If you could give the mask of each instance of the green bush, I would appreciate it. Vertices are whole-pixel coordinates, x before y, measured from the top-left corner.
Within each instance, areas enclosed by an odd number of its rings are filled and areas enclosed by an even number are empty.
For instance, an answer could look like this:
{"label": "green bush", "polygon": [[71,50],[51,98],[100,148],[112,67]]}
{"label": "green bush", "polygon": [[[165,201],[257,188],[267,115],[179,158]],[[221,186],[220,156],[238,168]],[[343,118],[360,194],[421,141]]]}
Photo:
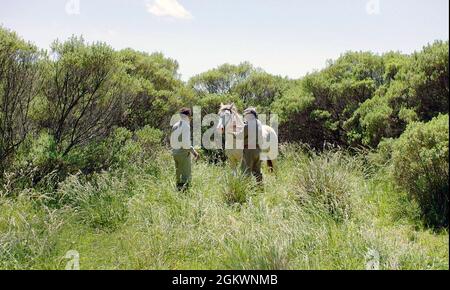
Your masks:
{"label": "green bush", "polygon": [[[346,121],[345,126],[350,133],[346,133],[356,142],[360,141],[365,145],[376,147],[383,138],[398,138],[405,130],[407,125],[415,121],[429,121],[440,114],[448,114],[448,107],[449,51],[448,42],[437,41],[425,47],[421,51],[408,56],[388,57],[387,62],[387,75],[391,75],[381,87],[375,92],[374,96],[361,104],[350,119]],[[391,72],[391,66],[394,61],[396,68]]]}
{"label": "green bush", "polygon": [[[133,140],[133,133],[123,128],[117,128],[113,132],[107,139],[94,142],[74,148],[70,153],[65,156],[58,152],[54,137],[44,130],[36,136],[29,135],[15,155],[14,162],[10,170],[14,174],[9,178],[13,181],[14,188],[20,191],[25,188],[36,186],[40,188],[53,192],[56,188],[58,183],[64,180],[68,175],[80,172],[86,175],[88,175],[110,169],[123,168],[127,165],[141,159],[139,156],[143,151],[140,145],[151,141],[147,140],[139,142]],[[139,140],[143,138],[152,138],[152,136],[147,137],[143,136]],[[147,147],[146,152],[151,151]]]}
{"label": "green bush", "polygon": [[419,203],[426,222],[429,226],[438,227],[448,227],[449,186],[448,182],[449,174],[449,119],[448,115],[442,115],[427,123],[412,123],[401,137],[394,143],[392,156],[393,160],[393,174],[397,183],[405,189]]}
{"label": "green bush", "polygon": [[43,53],[39,51],[37,47],[30,43],[26,42],[15,33],[4,28],[0,24],[0,175],[10,164],[10,159],[19,145],[24,141],[31,130],[31,117],[36,98],[39,93],[40,86],[42,83],[41,66],[41,62],[44,57]]}
{"label": "green bush", "polygon": [[52,190],[56,184],[64,178],[67,172],[67,168],[57,152],[56,145],[54,138],[44,130],[38,134],[34,135],[29,135],[19,147],[14,156],[14,161],[8,171],[11,190],[19,192],[24,189],[34,187],[44,190]]}
{"label": "green bush", "polygon": [[83,147],[76,148],[68,157],[70,162],[75,171],[71,173],[76,173],[78,169],[85,174],[89,174],[103,170],[120,167],[122,166],[132,153],[124,152],[128,144],[132,141],[133,133],[127,129],[121,128],[116,128],[109,137],[102,141],[95,142]]}
{"label": "green bush", "polygon": [[153,128],[149,126],[146,126],[140,130],[136,131],[137,140],[144,152],[149,153],[153,152],[161,146],[163,137],[164,137],[164,133],[161,130]]}
{"label": "green bush", "polygon": [[78,148],[74,150],[64,159],[71,168],[70,173],[74,174],[80,171],[85,174],[90,174],[104,170],[113,169],[125,169],[130,166],[150,160],[152,155],[161,148],[163,135],[162,131],[147,126],[139,130],[134,133],[125,128],[117,127],[107,139]]}
{"label": "green bush", "polygon": [[366,153],[366,158],[369,164],[375,168],[381,170],[385,169],[388,170],[389,168],[389,164],[391,163],[392,159],[392,148],[396,141],[396,139],[388,138],[386,138],[381,141],[376,149],[377,150],[371,150],[367,155]]}

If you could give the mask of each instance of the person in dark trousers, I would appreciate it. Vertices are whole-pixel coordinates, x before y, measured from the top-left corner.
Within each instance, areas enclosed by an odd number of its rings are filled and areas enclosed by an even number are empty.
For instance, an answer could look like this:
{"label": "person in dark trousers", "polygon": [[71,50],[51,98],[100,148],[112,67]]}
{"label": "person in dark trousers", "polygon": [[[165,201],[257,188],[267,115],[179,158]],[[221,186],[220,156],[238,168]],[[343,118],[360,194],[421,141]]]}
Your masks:
{"label": "person in dark trousers", "polygon": [[[172,126],[172,135],[171,139],[172,149],[172,155],[175,162],[177,190],[182,191],[188,189],[192,180],[192,155],[198,160],[199,155],[192,145],[191,138],[191,132],[190,121],[192,117],[191,109],[183,108],[180,111],[180,120]],[[176,143],[176,146],[172,145]]]}
{"label": "person in dark trousers", "polygon": [[249,108],[244,111],[245,126],[243,133],[244,142],[243,159],[241,164],[241,168],[244,173],[249,176],[252,175],[255,177],[258,183],[262,183],[263,179],[261,168],[261,158],[260,160],[261,148],[260,143],[262,139],[262,135],[261,131],[262,127],[261,123],[258,119],[258,115],[255,108]]}

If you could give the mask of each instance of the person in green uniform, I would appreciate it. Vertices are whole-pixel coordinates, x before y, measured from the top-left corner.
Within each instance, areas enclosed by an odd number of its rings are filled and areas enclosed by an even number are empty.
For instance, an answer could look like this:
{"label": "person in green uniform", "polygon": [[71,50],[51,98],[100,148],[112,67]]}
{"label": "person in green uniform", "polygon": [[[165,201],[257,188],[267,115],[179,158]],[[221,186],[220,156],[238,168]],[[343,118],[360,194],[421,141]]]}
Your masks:
{"label": "person in green uniform", "polygon": [[192,154],[196,160],[199,158],[198,152],[193,148],[191,140],[191,131],[190,122],[192,115],[191,110],[187,108],[182,108],[180,111],[180,121],[174,124],[172,128],[171,142],[172,150],[172,155],[175,162],[177,190],[183,191],[189,188],[192,178]]}
{"label": "person in green uniform", "polygon": [[244,111],[245,126],[243,132],[244,143],[243,156],[241,168],[244,173],[249,176],[253,175],[256,179],[258,183],[262,183],[263,179],[261,168],[261,164],[260,153],[261,153],[260,140],[262,140],[262,132],[261,134],[262,125],[258,118],[257,112],[255,108],[249,108]]}

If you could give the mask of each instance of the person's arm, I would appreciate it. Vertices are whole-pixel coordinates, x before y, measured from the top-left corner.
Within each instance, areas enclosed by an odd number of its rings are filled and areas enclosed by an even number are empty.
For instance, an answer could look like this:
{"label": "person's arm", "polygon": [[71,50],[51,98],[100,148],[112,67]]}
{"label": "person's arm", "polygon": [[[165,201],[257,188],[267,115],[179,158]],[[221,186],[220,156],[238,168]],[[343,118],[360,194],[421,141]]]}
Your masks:
{"label": "person's arm", "polygon": [[[197,161],[199,158],[199,154],[195,149],[190,138],[189,139],[189,144],[188,148],[187,148]],[[189,132],[189,137],[191,132],[191,128],[190,126],[187,122],[183,122],[186,131]]]}
{"label": "person's arm", "polygon": [[198,152],[197,152],[193,146],[191,146],[190,150],[192,155],[193,155],[196,160],[198,160],[200,156]]}
{"label": "person's arm", "polygon": [[246,123],[245,125],[240,131],[236,132],[231,132],[231,135],[232,133],[235,137],[242,138],[246,138],[248,135],[248,127]]}

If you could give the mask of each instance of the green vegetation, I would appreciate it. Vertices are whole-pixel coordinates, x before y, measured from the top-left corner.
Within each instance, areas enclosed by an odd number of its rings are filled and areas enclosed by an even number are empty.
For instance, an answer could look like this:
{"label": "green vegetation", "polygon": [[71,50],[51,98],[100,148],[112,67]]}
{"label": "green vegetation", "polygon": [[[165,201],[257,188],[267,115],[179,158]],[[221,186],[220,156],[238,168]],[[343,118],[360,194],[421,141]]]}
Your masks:
{"label": "green vegetation", "polygon": [[[129,164],[126,168],[93,175],[87,180],[82,176],[71,176],[60,184],[57,195],[29,190],[20,191],[14,198],[2,197],[0,207],[0,268],[64,269],[66,261],[63,257],[68,250],[77,250],[80,254],[81,269],[359,269],[365,269],[369,250],[380,252],[381,269],[448,269],[448,235],[446,231],[434,232],[421,225],[419,206],[382,174],[364,176],[357,166],[363,162],[362,157],[342,156],[341,152],[331,151],[320,157],[292,145],[283,148],[278,177],[265,172],[267,181],[262,188],[252,189],[242,180],[227,181],[227,174],[231,169],[201,161],[196,166],[192,189],[185,193],[176,192],[173,179],[171,157],[164,149],[153,161],[145,160]],[[317,172],[318,167],[306,171],[302,168],[323,165],[336,172]],[[319,196],[321,188],[343,195],[336,198],[331,195]],[[316,186],[312,190],[301,184],[305,180]],[[230,188],[239,195],[229,196]],[[308,196],[310,200],[298,198]]]}
{"label": "green vegetation", "polygon": [[400,139],[394,143],[393,154],[393,159],[394,175],[397,182],[418,200],[424,214],[426,220],[431,226],[444,227],[448,227],[449,222],[448,218],[449,214],[448,204],[449,154],[448,148],[449,140],[449,121],[448,114],[444,116],[440,116],[425,124],[421,123],[414,123],[410,125]]}
{"label": "green vegetation", "polygon": [[298,81],[280,98],[273,103],[274,110],[281,115],[282,123],[281,130],[285,141],[298,140],[318,148],[323,146],[324,141],[345,146],[365,146],[376,147],[383,138],[398,138],[409,123],[416,121],[429,121],[440,114],[448,114],[449,77],[448,62],[449,49],[448,42],[437,42],[426,47],[421,51],[409,56],[396,53],[388,53],[380,56],[369,53],[348,53],[328,65],[324,70],[311,74]]}
{"label": "green vegetation", "polygon": [[[348,52],[323,69],[296,81],[271,75],[247,63],[236,65],[226,64],[194,77],[186,84],[179,79],[177,62],[158,53],[149,54],[128,49],[117,51],[102,43],[87,43],[81,38],[73,37],[64,42],[55,42],[50,51],[44,52],[7,30],[0,27],[0,269],[65,269],[65,254],[71,250],[79,251],[81,269],[365,269],[375,253],[382,269],[449,269],[448,202],[448,125],[448,42],[436,42],[411,55],[390,52],[380,56],[365,52]],[[167,144],[169,120],[179,107],[200,105],[204,113],[216,113],[221,102],[234,102],[240,109],[256,105],[261,112],[279,114],[282,143],[277,173],[270,173],[264,167],[265,181],[259,187],[253,179],[233,174],[220,153],[203,150],[203,158],[195,165],[192,189],[179,193],[175,186],[173,162]]]}

